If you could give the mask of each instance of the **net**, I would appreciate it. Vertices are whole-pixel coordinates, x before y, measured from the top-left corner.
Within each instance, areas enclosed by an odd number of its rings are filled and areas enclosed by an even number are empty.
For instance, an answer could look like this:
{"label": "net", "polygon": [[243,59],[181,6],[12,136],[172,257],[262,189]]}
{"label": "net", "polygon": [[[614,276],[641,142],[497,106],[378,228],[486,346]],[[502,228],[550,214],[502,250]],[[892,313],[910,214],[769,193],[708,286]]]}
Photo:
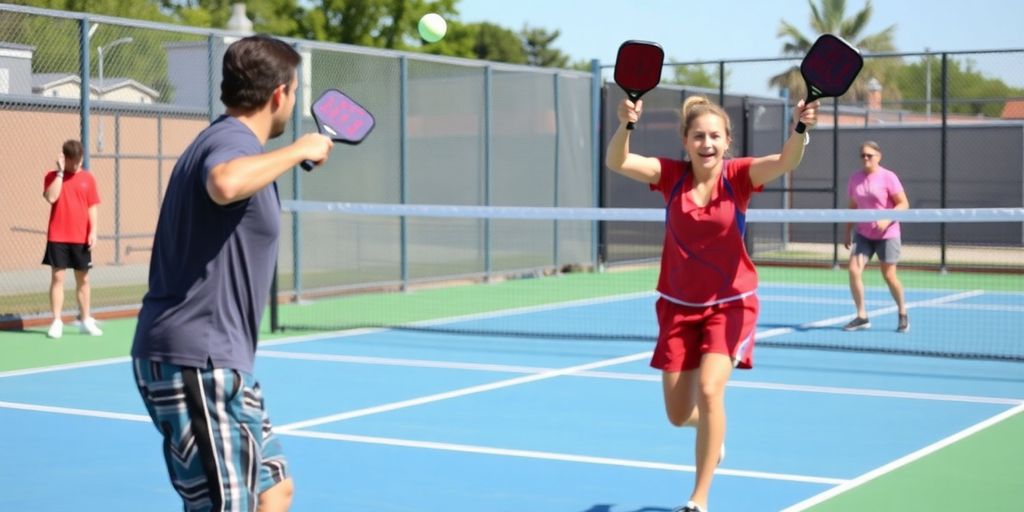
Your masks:
{"label": "net", "polygon": [[[469,336],[653,342],[657,333],[654,308],[665,211],[658,209],[536,208],[299,202],[284,202],[285,228],[278,269],[278,288],[270,315],[274,329],[286,331],[329,331],[366,328],[386,328],[420,333],[425,336],[457,334]],[[758,346],[860,351],[1024,361],[1024,342],[1017,335],[1024,327],[1024,208],[922,209],[897,212],[834,210],[750,210],[745,243],[759,269],[761,310],[757,335]],[[903,243],[898,275],[904,287],[911,325],[910,333],[897,333],[897,308],[875,259],[864,271],[865,302],[872,328],[856,332],[844,332],[841,327],[855,316],[846,264],[850,252],[842,244],[846,223],[885,219],[900,220]]]}

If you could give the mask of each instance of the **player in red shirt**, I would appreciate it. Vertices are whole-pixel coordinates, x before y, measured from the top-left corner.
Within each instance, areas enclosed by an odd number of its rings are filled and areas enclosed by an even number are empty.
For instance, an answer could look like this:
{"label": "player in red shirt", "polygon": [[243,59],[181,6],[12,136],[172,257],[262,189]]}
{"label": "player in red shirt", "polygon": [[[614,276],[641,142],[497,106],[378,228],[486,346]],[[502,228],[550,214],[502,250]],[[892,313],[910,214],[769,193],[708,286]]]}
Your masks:
{"label": "player in red shirt", "polygon": [[42,263],[51,266],[50,302],[54,319],[47,333],[50,338],[60,338],[63,333],[62,310],[64,294],[64,274],[66,268],[73,268],[76,281],[76,289],[81,321],[81,332],[96,336],[103,334],[90,314],[90,290],[88,272],[91,267],[91,249],[97,241],[97,206],[100,202],[95,181],[91,173],[79,167],[84,153],[84,148],[79,140],[68,140],[63,145],[61,154],[58,158],[56,170],[50,171],[45,175],[43,196],[51,206],[48,228],[46,249]]}
{"label": "player in red shirt", "polygon": [[[611,169],[661,192],[666,200],[666,225],[658,288],[661,296],[656,307],[660,333],[650,365],[662,370],[665,410],[672,426],[696,426],[696,480],[688,503],[680,511],[705,512],[713,473],[724,454],[726,419],[724,404],[725,385],[734,367],[751,369],[758,306],[756,270],[743,244],[746,209],[752,193],[762,190],[763,185],[796,168],[801,161],[807,136],[793,132],[779,154],[750,158],[726,159],[731,142],[731,123],[725,111],[702,96],[690,96],[682,106],[681,136],[688,161],[641,156],[630,152],[630,133],[625,124],[639,121],[643,104],[624,99],[616,109],[620,125],[607,146],[606,165]],[[816,124],[818,101],[807,105],[802,100],[795,108],[793,117],[810,127]]]}

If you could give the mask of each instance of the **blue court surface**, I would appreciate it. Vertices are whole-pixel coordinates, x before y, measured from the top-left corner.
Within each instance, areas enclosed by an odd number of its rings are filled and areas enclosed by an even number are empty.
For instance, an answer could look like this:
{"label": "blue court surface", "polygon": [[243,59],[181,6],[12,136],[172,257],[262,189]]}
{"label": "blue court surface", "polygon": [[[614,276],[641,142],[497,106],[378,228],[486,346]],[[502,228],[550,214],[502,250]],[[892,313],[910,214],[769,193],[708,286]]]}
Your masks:
{"label": "blue court surface", "polygon": [[[282,439],[296,484],[295,511],[365,511],[666,512],[684,503],[692,485],[694,430],[672,428],[664,418],[659,374],[647,366],[651,344],[633,341],[596,341],[461,335],[382,329],[274,340],[261,345],[256,372],[264,390],[270,415]],[[755,370],[735,372],[728,391],[728,453],[712,486],[711,509],[716,512],[784,510],[900,459],[923,456],[971,427],[1024,405],[1024,367],[1021,363],[761,347],[756,353]],[[0,374],[0,447],[8,460],[0,468],[0,510],[39,511],[180,510],[180,502],[168,483],[157,435],[136,392],[128,358]],[[916,291],[908,295],[913,323],[910,334],[895,334],[895,311],[886,289],[868,290],[873,330],[846,334],[839,329],[852,311],[845,288],[764,285],[758,338],[798,344],[857,343],[921,346],[969,342],[987,322],[1009,322],[981,341],[996,350],[1010,350],[1024,326],[1024,294]],[[512,313],[514,321],[557,329],[565,311],[555,308]],[[627,297],[651,314],[634,320],[654,331],[653,296]],[[587,308],[627,306],[607,301]]]}

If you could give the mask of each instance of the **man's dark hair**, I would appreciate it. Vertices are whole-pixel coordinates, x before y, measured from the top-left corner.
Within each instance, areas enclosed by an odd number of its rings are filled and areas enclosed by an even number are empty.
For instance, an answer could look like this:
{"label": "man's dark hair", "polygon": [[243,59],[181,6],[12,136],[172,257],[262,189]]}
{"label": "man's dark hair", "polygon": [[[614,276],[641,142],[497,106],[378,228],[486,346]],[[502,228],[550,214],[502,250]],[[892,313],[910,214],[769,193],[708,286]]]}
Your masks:
{"label": "man's dark hair", "polygon": [[231,44],[224,55],[221,88],[221,100],[227,107],[250,111],[263,106],[270,99],[274,89],[284,83],[287,91],[295,75],[295,71],[301,59],[299,54],[285,42],[265,35],[256,35],[244,38]]}
{"label": "man's dark hair", "polygon": [[65,157],[77,160],[81,159],[84,153],[84,148],[82,144],[79,140],[72,139],[65,142],[62,147],[62,152]]}

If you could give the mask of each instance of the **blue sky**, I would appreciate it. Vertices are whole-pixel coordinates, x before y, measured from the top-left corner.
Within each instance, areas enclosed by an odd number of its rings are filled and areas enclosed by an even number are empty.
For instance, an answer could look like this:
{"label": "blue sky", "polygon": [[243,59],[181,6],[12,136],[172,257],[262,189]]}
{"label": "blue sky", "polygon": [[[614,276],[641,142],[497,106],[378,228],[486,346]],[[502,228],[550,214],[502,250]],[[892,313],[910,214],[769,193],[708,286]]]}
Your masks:
{"label": "blue sky", "polygon": [[[459,19],[464,22],[488,21],[517,31],[525,25],[561,31],[554,45],[574,61],[596,59],[611,65],[619,44],[626,39],[644,39],[662,43],[668,59],[683,62],[709,60],[781,56],[782,40],[776,36],[781,20],[786,19],[807,35],[811,34],[809,26],[810,11],[806,0],[722,0],[716,1],[656,0],[458,0]],[[1024,0],[875,0],[867,33],[874,33],[894,24],[897,51],[980,50],[1024,47],[1021,23],[1024,18]],[[983,72],[996,74],[1012,85],[1024,88],[1024,53],[998,58],[980,58],[977,68]],[[864,0],[847,0],[847,11],[851,14],[865,5]]]}

